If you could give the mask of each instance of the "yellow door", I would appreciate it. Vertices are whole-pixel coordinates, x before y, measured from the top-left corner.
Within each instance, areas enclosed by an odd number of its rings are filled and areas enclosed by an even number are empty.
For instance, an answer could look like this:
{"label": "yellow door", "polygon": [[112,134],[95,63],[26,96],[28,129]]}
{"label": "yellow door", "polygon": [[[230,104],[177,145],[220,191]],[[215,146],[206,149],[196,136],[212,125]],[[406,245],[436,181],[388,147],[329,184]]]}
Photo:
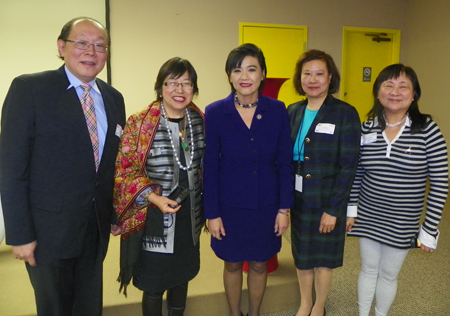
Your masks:
{"label": "yellow door", "polygon": [[306,50],[307,36],[307,29],[305,26],[283,25],[244,23],[240,23],[240,44],[247,43],[253,43],[262,49],[266,60],[267,70],[267,78],[288,78],[282,85],[278,94],[278,99],[284,102],[287,106],[302,99],[295,91],[292,80],[295,70],[295,65],[300,55]]}
{"label": "yellow door", "polygon": [[343,52],[341,90],[341,99],[354,106],[358,110],[361,121],[365,120],[369,111],[373,105],[372,87],[375,80],[381,70],[388,65],[399,62],[400,40],[400,30],[381,29],[348,27],[344,27],[343,42]]}

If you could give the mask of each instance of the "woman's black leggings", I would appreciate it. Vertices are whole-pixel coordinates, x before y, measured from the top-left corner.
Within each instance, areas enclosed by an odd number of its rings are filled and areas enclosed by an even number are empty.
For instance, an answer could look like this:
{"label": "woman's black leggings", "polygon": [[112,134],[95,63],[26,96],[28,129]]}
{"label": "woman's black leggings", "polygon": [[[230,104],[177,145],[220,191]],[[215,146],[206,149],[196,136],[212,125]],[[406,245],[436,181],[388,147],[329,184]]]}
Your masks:
{"label": "woman's black leggings", "polygon": [[[171,289],[167,290],[167,298],[168,316],[183,316],[185,308],[188,288],[188,283],[186,283],[175,287]],[[162,298],[165,291],[157,292],[146,292],[144,291],[143,295],[142,306],[143,316],[162,316]]]}

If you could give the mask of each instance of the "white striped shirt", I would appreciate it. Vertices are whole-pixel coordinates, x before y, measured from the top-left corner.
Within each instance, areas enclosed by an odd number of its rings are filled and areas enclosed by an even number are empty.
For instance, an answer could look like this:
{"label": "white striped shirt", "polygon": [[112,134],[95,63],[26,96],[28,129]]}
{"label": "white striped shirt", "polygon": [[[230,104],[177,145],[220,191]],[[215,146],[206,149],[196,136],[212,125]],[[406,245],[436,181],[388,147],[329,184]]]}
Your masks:
{"label": "white striped shirt", "polygon": [[[376,120],[364,122],[362,126],[362,141],[359,165],[351,193],[349,205],[358,205],[358,213],[355,224],[348,236],[365,237],[396,248],[409,248],[411,239],[418,233],[420,219],[426,200],[426,216],[422,227],[425,232],[434,237],[439,233],[437,229],[448,192],[448,167],[447,146],[438,126],[434,121],[430,121],[424,130],[411,134],[409,117],[394,141],[389,142]],[[427,178],[429,182],[429,192],[426,196]]]}

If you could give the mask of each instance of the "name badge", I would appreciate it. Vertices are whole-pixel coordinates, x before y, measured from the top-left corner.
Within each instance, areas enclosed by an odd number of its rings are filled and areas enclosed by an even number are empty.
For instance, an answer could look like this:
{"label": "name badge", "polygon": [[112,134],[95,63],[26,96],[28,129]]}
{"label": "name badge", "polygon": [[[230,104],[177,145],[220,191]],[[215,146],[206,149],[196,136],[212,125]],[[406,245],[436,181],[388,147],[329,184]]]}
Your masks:
{"label": "name badge", "polygon": [[115,135],[119,137],[121,137],[123,133],[122,127],[118,124],[116,126]]}
{"label": "name badge", "polygon": [[302,176],[297,174],[296,173],[295,180],[295,190],[299,192],[302,192],[303,180]]}
{"label": "name badge", "polygon": [[334,134],[335,128],[335,124],[325,123],[319,123],[316,125],[315,132],[317,133]]}
{"label": "name badge", "polygon": [[371,143],[376,142],[377,137],[377,133],[376,132],[372,132],[374,133],[366,134],[361,136],[361,145],[363,145]]}

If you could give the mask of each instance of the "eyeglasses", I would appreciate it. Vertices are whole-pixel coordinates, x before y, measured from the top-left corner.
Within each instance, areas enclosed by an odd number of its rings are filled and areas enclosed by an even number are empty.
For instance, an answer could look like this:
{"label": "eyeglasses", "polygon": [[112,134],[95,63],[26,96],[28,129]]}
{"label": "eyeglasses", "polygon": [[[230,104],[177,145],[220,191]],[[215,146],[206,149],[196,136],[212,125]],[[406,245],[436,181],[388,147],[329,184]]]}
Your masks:
{"label": "eyeglasses", "polygon": [[401,84],[397,85],[389,82],[386,82],[381,85],[381,88],[385,91],[389,93],[391,93],[395,90],[397,90],[398,93],[403,93],[407,91],[411,90],[411,88],[409,85],[405,84]]}
{"label": "eyeglasses", "polygon": [[106,45],[102,43],[96,43],[92,44],[86,41],[80,40],[65,40],[65,42],[69,42],[73,43],[74,47],[81,50],[85,50],[89,49],[90,46],[93,45],[96,52],[102,53],[106,53],[108,50],[109,46]]}
{"label": "eyeglasses", "polygon": [[164,82],[164,86],[168,87],[169,89],[174,90],[178,87],[181,86],[184,91],[189,91],[193,89],[193,86],[192,82]]}

